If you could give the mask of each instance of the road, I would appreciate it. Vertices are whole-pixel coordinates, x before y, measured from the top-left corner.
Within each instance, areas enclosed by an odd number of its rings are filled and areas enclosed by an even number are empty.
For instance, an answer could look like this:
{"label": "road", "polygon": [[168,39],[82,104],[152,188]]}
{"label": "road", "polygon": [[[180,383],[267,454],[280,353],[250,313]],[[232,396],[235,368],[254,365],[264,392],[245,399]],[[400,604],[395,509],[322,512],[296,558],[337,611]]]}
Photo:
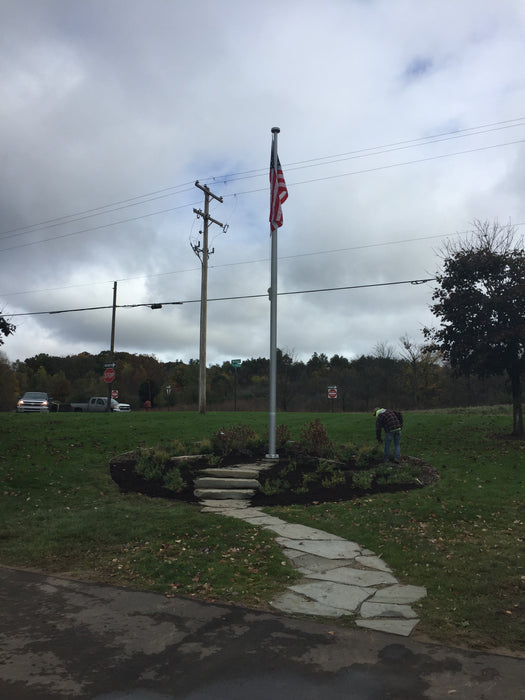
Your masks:
{"label": "road", "polygon": [[0,699],[5,700],[53,700],[57,698],[101,700],[245,700],[262,700],[295,697],[304,700],[349,700],[408,700],[424,698],[457,698],[463,700],[501,699],[514,700],[525,698],[525,659],[471,652],[365,630],[349,629],[340,626],[239,607],[91,584],[0,567],[0,592],[2,608],[0,636]]}

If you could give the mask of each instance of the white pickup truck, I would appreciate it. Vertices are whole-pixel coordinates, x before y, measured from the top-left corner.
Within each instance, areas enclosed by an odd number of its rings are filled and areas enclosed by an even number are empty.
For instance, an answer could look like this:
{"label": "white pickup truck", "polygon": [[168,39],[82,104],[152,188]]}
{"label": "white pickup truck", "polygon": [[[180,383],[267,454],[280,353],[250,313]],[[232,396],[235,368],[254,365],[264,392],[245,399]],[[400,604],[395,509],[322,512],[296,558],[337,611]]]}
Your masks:
{"label": "white pickup truck", "polygon": [[[71,403],[71,409],[75,412],[105,412],[107,405],[107,397],[91,397],[88,403]],[[115,412],[127,412],[131,411],[130,405],[125,403],[118,403],[115,399],[111,399],[110,411]]]}

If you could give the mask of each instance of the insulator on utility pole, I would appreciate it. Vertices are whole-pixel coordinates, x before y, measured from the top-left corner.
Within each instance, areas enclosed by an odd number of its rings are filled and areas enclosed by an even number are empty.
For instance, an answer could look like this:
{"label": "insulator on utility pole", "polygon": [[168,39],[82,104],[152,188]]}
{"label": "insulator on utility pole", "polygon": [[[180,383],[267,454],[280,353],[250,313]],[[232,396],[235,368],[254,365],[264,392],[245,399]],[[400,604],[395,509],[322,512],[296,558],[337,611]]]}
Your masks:
{"label": "insulator on utility pole", "polygon": [[222,203],[223,198],[213,194],[207,186],[200,185],[199,181],[195,181],[195,186],[204,192],[204,212],[200,210],[194,209],[194,213],[203,218],[204,224],[202,234],[203,234],[202,247],[192,244],[192,248],[201,261],[202,272],[201,281],[201,298],[200,331],[199,376],[199,413],[206,414],[206,340],[207,318],[207,294],[208,262],[209,256],[215,251],[208,248],[208,233],[209,223],[211,222],[219,226],[225,230],[226,228],[223,224],[210,216],[209,211],[210,197]]}

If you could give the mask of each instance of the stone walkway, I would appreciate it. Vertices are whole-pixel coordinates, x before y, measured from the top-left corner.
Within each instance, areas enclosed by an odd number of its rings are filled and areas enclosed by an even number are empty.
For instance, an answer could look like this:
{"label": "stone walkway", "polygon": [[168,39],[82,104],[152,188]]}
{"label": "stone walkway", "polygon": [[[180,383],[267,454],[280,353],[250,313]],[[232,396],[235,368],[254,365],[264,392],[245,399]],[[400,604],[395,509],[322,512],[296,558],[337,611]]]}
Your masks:
{"label": "stone walkway", "polygon": [[274,608],[286,613],[338,618],[347,615],[353,615],[357,626],[408,637],[419,621],[416,612],[409,606],[426,596],[426,588],[400,584],[393,575],[391,569],[373,552],[355,543],[315,528],[289,523],[249,506],[249,500],[226,500],[207,500],[202,502],[203,511],[212,512],[239,519],[277,534],[276,542],[283,548],[283,552],[304,577],[270,603]]}

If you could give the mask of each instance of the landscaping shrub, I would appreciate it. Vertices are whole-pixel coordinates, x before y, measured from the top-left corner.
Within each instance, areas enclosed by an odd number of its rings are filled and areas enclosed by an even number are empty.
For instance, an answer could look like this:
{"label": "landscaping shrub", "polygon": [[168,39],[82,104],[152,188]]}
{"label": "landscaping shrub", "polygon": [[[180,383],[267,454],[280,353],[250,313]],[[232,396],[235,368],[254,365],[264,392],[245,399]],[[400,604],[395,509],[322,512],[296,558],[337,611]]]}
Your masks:
{"label": "landscaping shrub", "polygon": [[334,454],[334,446],[332,442],[329,438],[325,427],[318,418],[302,428],[300,432],[300,439],[297,447],[309,456],[324,457],[332,457]]}
{"label": "landscaping shrub", "polygon": [[140,448],[137,452],[137,457],[134,468],[137,475],[142,477],[147,481],[157,481],[162,482],[166,464],[169,459],[169,454],[165,450],[158,448]]}
{"label": "landscaping shrub", "polygon": [[376,475],[374,471],[369,470],[367,471],[361,471],[357,472],[352,475],[352,484],[356,489],[361,490],[369,490],[372,486]]}
{"label": "landscaping shrub", "polygon": [[275,434],[276,449],[279,451],[284,449],[286,445],[290,442],[291,438],[291,432],[289,427],[285,424],[281,424],[276,426],[276,436]]}

